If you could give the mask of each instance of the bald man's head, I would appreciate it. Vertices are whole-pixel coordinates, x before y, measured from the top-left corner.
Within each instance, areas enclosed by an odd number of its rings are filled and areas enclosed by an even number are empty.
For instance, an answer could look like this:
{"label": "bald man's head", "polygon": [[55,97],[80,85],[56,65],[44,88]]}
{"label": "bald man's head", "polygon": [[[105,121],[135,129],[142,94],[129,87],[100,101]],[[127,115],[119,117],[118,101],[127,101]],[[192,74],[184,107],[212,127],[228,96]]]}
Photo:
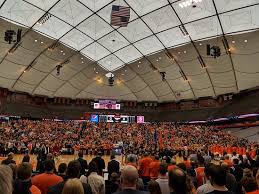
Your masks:
{"label": "bald man's head", "polygon": [[128,165],[124,167],[122,171],[121,176],[122,183],[124,187],[136,187],[138,179],[138,173],[137,169],[134,166]]}

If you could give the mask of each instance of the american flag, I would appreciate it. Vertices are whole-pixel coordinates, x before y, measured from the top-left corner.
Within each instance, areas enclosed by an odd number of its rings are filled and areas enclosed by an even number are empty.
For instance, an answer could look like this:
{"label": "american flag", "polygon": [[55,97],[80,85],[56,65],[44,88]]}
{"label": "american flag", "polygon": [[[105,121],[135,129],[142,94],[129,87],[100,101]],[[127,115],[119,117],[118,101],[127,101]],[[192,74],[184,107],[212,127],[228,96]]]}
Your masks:
{"label": "american flag", "polygon": [[114,5],[112,6],[111,19],[111,25],[115,26],[126,27],[128,24],[130,16],[130,7],[120,6]]}

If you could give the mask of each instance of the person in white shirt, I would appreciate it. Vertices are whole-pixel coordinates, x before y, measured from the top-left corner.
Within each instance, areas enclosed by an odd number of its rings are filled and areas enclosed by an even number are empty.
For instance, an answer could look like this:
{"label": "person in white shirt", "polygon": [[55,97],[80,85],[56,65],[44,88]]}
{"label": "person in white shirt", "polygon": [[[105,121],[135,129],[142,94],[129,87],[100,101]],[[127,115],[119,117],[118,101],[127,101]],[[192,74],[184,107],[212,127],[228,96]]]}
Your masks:
{"label": "person in white shirt", "polygon": [[161,163],[159,171],[159,176],[157,180],[156,178],[156,183],[157,181],[159,185],[161,190],[162,194],[169,194],[170,192],[169,184],[168,181],[167,168],[167,164],[165,163]]}
{"label": "person in white shirt", "polygon": [[103,177],[97,174],[98,172],[98,168],[96,163],[92,161],[89,164],[89,166],[88,171],[86,175],[82,175],[80,178],[81,182],[83,183],[87,183],[90,185],[93,194],[105,194],[105,182]]}
{"label": "person in white shirt", "polygon": [[205,182],[206,180],[205,184],[202,185],[197,188],[197,194],[204,194],[209,193],[213,191],[214,191],[214,189],[210,182],[209,178],[210,174],[209,176],[210,172],[210,166],[214,164],[210,164],[206,166],[204,171],[205,175]]}

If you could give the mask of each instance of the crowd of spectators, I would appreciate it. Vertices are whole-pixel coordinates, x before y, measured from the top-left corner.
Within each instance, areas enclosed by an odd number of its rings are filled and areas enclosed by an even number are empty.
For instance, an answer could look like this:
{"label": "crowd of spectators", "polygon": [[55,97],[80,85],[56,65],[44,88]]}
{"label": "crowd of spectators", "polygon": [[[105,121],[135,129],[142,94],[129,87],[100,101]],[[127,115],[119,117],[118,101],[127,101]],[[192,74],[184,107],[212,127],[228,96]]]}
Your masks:
{"label": "crowd of spectators", "polygon": [[[244,139],[239,139],[228,133],[206,126],[176,126],[169,123],[143,124],[145,125],[131,124],[84,123],[18,120],[7,123],[2,123],[0,133],[0,140],[2,145],[1,152],[8,157],[2,161],[0,167],[0,194],[101,194],[147,194],[221,194],[258,194],[259,174],[259,154],[256,143],[250,142]],[[54,155],[68,144],[78,153],[78,159],[71,161],[67,164],[61,163],[56,170]],[[115,144],[122,143],[123,155],[125,155],[125,163],[121,165],[110,151]],[[37,172],[33,172],[29,154],[38,154]],[[21,163],[17,165],[12,152],[25,154]],[[102,155],[111,153],[111,160],[106,168]],[[83,154],[92,154],[97,155],[90,161],[86,161]],[[104,172],[107,168],[108,174],[108,181],[104,177]]]}
{"label": "crowd of spectators", "polygon": [[[69,162],[68,165],[61,163],[58,168],[58,172],[55,168],[55,161],[50,153],[47,158],[43,163],[44,167],[44,172],[32,175],[32,167],[30,160],[24,159],[18,166],[12,157],[12,154],[8,154],[8,158],[1,163],[0,168],[0,193],[3,194],[110,194],[114,193],[119,194],[185,194],[259,194],[259,155],[254,159],[249,158],[249,154],[242,159],[238,154],[238,157],[232,156],[230,160],[228,154],[221,156],[211,154],[209,160],[207,154],[203,152],[193,153],[194,159],[192,156],[182,155],[178,152],[171,157],[167,156],[160,157],[156,155],[154,156],[147,152],[141,155],[129,154],[126,158],[126,164],[122,166],[112,154],[107,168],[109,176],[108,180],[105,180],[103,170],[106,169],[104,161],[100,153],[88,163],[81,156],[81,151],[77,159]],[[84,171],[82,171],[82,164],[86,165]],[[28,154],[23,157],[28,158]]]}
{"label": "crowd of spectators", "polygon": [[227,133],[210,126],[190,126],[176,125],[169,123],[129,124],[113,123],[90,123],[62,122],[57,122],[49,120],[42,121],[22,120],[15,120],[8,122],[2,122],[0,128],[0,156],[10,152],[17,153],[23,153],[38,154],[40,151],[44,153],[60,153],[66,149],[71,153],[80,151],[84,151],[84,154],[91,154],[96,155],[99,150],[109,155],[116,144],[123,145],[123,153],[130,153],[134,151],[136,155],[144,150],[149,152],[153,152],[171,150],[181,150],[196,151],[205,149],[222,154],[225,151],[229,153],[236,152],[239,154],[247,152],[248,149],[253,152],[252,156],[255,157],[255,152],[256,144],[249,142],[245,139],[238,138],[229,133]]}

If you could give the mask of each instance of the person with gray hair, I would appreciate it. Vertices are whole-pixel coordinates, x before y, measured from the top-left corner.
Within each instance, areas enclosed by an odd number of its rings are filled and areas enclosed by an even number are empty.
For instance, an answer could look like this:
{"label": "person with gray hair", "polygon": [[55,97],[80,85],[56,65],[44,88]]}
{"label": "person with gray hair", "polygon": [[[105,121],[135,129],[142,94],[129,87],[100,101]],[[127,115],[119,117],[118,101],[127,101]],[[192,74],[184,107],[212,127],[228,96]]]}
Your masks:
{"label": "person with gray hair", "polygon": [[5,165],[0,165],[0,194],[12,194],[13,189],[12,184],[12,177],[13,175],[12,170],[9,166]]}
{"label": "person with gray hair", "polygon": [[129,165],[133,166],[137,168],[137,156],[134,154],[128,154],[126,158],[127,161],[127,165]]}
{"label": "person with gray hair", "polygon": [[137,169],[134,166],[128,165],[124,167],[121,173],[121,183],[122,191],[117,192],[114,194],[147,194],[147,192],[143,191],[137,190],[138,179],[139,177]]}

